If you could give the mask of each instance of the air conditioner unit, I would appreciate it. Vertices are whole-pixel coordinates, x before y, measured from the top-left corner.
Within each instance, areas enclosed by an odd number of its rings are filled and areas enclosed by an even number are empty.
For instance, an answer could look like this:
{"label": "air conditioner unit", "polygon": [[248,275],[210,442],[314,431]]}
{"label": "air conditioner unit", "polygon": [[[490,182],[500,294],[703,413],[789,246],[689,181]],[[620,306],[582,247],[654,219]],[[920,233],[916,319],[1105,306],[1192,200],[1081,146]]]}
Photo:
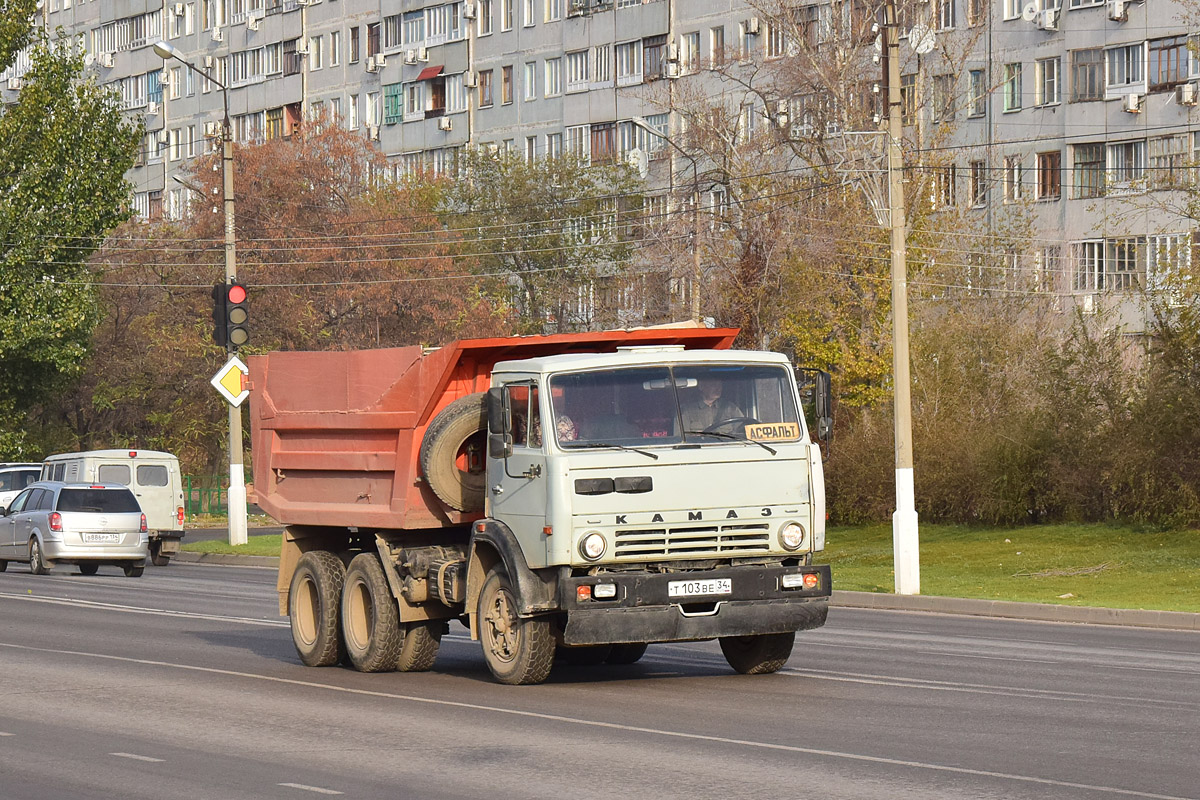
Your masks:
{"label": "air conditioner unit", "polygon": [[114,57],[112,53],[108,52],[101,52],[96,55],[97,63],[106,68],[111,68],[114,63]]}
{"label": "air conditioner unit", "polygon": [[383,68],[387,64],[386,57],[383,53],[377,53],[375,56],[375,61],[377,68]]}
{"label": "air conditioner unit", "polygon": [[473,71],[468,71],[463,74],[463,84],[465,88],[476,88],[478,85],[478,81],[477,74]]}
{"label": "air conditioner unit", "polygon": [[223,30],[219,27],[213,27],[211,31],[211,38],[213,42],[222,42],[224,37],[223,36]]}
{"label": "air conditioner unit", "polygon": [[452,130],[452,118],[444,116],[438,119],[438,128],[443,131],[448,131]]}
{"label": "air conditioner unit", "polygon": [[405,51],[404,59],[404,63],[410,65],[417,63],[417,51],[414,49],[409,49]]}
{"label": "air conditioner unit", "polygon": [[587,0],[570,0],[568,8],[568,16],[581,16],[587,13]]}
{"label": "air conditioner unit", "polygon": [[250,16],[246,18],[246,23],[248,30],[253,31],[258,31],[260,26],[260,21],[259,17],[255,16]]}
{"label": "air conditioner unit", "polygon": [[180,17],[185,16],[185,4],[181,2],[173,4],[173,12],[175,16]]}
{"label": "air conditioner unit", "polygon": [[1045,10],[1039,11],[1035,19],[1035,23],[1039,29],[1049,31],[1058,31],[1059,9],[1050,8]]}
{"label": "air conditioner unit", "polygon": [[221,123],[214,121],[208,121],[204,123],[204,135],[207,137],[220,137],[222,134],[222,127]]}
{"label": "air conditioner unit", "polygon": [[204,64],[205,68],[210,70],[214,68],[215,64],[215,58],[209,54],[204,57]]}
{"label": "air conditioner unit", "polygon": [[745,21],[745,30],[748,35],[758,35],[760,31],[760,21],[758,17],[751,17]]}
{"label": "air conditioner unit", "polygon": [[1123,96],[1123,111],[1131,113],[1139,113],[1141,110],[1141,96],[1136,93],[1131,93]]}
{"label": "air conditioner unit", "polygon": [[417,60],[421,62],[429,62],[429,55],[427,47],[420,47],[417,52]]}
{"label": "air conditioner unit", "polygon": [[22,85],[22,79],[19,77],[10,77],[7,81],[7,88],[12,91],[17,91],[21,89]]}
{"label": "air conditioner unit", "polygon": [[681,77],[681,67],[678,61],[671,62],[669,61],[664,66],[663,75],[665,78],[674,79]]}
{"label": "air conditioner unit", "polygon": [[309,46],[308,41],[304,39],[300,39],[297,43],[295,52],[299,55],[305,56],[309,54]]}
{"label": "air conditioner unit", "polygon": [[666,54],[666,60],[669,62],[679,62],[679,48],[677,43],[673,42],[669,42],[667,45]]}
{"label": "air conditioner unit", "polygon": [[316,0],[295,0],[297,6],[309,6],[315,4]]}
{"label": "air conditioner unit", "polygon": [[1094,294],[1085,294],[1082,299],[1082,313],[1087,314],[1095,314],[1099,308],[1098,295]]}
{"label": "air conditioner unit", "polygon": [[153,115],[157,115],[159,112],[159,102],[151,101],[146,104],[145,110],[145,114],[148,116]]}
{"label": "air conditioner unit", "polygon": [[378,141],[379,137],[379,127],[376,125],[367,125],[367,134],[369,139],[373,141]]}
{"label": "air conditioner unit", "polygon": [[1111,0],[1108,4],[1107,16],[1111,20],[1125,23],[1128,19],[1128,0]]}
{"label": "air conditioner unit", "polygon": [[1188,106],[1193,106],[1197,105],[1197,86],[1193,83],[1185,83],[1176,87],[1176,100],[1179,105]]}
{"label": "air conditioner unit", "polygon": [[367,72],[372,73],[377,72],[378,68],[376,56],[372,55],[367,58],[365,62],[365,68]]}
{"label": "air conditioner unit", "polygon": [[156,139],[158,143],[164,145],[169,143],[169,139],[170,135],[168,130],[163,129],[156,132]]}
{"label": "air conditioner unit", "polygon": [[463,7],[463,19],[472,20],[476,18],[477,12],[475,4],[471,2],[466,2]]}

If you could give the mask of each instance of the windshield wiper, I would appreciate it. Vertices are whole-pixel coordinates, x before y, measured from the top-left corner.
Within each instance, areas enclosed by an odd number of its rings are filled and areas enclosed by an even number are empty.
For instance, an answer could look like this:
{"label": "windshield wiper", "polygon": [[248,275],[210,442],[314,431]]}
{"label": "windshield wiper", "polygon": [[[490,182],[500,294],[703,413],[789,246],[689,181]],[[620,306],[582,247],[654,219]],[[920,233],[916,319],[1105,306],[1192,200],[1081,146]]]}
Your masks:
{"label": "windshield wiper", "polygon": [[635,452],[649,457],[655,460],[659,459],[658,455],[649,451],[634,447],[605,442],[595,442],[585,441],[571,443],[568,447],[592,447],[618,449]]}
{"label": "windshield wiper", "polygon": [[723,439],[757,445],[769,452],[773,457],[778,452],[764,443],[724,433],[708,431],[702,431],[684,430],[685,435],[691,434],[703,436],[710,436]]}

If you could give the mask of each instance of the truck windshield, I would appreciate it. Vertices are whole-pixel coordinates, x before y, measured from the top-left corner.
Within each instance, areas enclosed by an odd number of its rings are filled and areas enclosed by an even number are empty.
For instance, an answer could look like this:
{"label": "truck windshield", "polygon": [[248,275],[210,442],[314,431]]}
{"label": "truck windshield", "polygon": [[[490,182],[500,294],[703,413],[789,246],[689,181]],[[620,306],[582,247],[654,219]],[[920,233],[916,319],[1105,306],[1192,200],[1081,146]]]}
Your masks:
{"label": "truck windshield", "polygon": [[633,446],[718,443],[736,439],[764,442],[798,441],[804,432],[796,408],[793,376],[781,366],[736,364],[693,364],[685,365],[615,369],[556,375],[549,380],[557,443],[568,448],[610,445]]}

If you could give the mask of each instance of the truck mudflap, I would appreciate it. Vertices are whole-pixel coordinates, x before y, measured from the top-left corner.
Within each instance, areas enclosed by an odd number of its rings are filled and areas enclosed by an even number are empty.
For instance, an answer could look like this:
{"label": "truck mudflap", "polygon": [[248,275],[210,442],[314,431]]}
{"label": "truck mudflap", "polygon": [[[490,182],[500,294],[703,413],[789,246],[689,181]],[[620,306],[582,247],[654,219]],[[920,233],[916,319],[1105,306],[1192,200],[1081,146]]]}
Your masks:
{"label": "truck mudflap", "polygon": [[[688,573],[613,573],[560,579],[560,604],[567,613],[564,643],[576,645],[706,640],[721,637],[795,632],[822,626],[826,620],[831,589],[831,574],[828,564],[803,567],[737,567]],[[615,585],[615,591],[602,589],[601,594],[613,593],[611,598],[595,598],[597,585]],[[721,592],[680,596],[681,592],[709,590]],[[786,580],[797,587],[785,589],[785,576],[800,576]]]}

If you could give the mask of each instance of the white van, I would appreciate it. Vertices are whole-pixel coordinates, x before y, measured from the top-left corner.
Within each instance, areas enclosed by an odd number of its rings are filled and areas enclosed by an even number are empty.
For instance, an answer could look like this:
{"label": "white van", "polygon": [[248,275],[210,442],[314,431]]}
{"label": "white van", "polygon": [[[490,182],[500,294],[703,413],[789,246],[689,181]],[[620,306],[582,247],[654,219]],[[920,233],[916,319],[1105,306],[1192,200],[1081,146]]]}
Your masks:
{"label": "white van", "polygon": [[152,563],[157,566],[166,566],[171,556],[178,552],[183,535],[184,507],[183,483],[177,458],[168,452],[112,449],[53,455],[46,458],[42,465],[41,480],[104,484],[121,484],[131,488],[146,516],[150,537],[149,550]]}

